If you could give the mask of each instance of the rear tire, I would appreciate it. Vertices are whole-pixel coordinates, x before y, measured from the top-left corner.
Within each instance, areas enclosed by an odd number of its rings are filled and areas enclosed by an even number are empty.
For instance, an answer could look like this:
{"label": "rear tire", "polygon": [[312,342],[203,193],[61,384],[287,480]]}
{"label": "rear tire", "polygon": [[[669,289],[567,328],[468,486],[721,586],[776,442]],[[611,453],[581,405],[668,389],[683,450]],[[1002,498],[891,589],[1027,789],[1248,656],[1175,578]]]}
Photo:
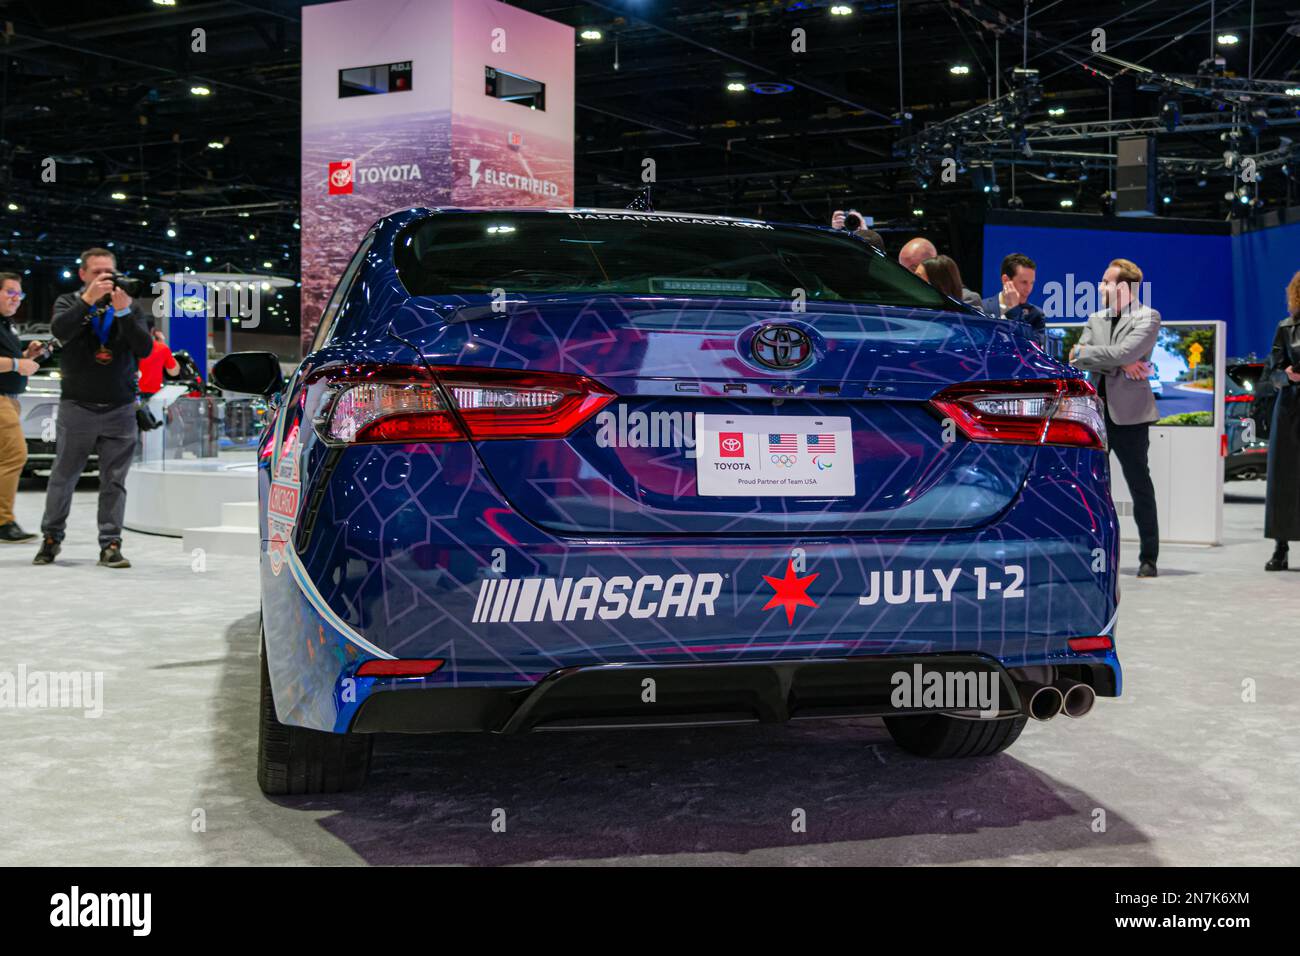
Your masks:
{"label": "rear tire", "polygon": [[996,719],[963,719],[940,714],[926,714],[907,716],[885,717],[884,722],[896,744],[910,753],[930,758],[977,757],[990,756],[1000,752],[1016,741],[1028,720],[1026,715]]}
{"label": "rear tire", "polygon": [[277,719],[264,645],[260,665],[261,677],[257,779],[263,792],[270,795],[292,795],[334,793],[356,789],[364,784],[368,773],[372,747],[372,736],[361,734],[339,734],[286,725]]}

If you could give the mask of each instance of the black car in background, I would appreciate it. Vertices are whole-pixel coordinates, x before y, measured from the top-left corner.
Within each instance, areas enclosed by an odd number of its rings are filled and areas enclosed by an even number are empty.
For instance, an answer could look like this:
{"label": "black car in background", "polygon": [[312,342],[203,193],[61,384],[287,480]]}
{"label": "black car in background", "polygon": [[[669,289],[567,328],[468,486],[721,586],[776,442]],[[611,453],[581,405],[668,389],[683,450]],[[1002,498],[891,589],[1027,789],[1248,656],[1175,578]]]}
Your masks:
{"label": "black car in background", "polygon": [[1255,480],[1265,477],[1267,470],[1268,435],[1276,393],[1267,377],[1265,363],[1252,360],[1230,361],[1226,364],[1225,393],[1225,434],[1227,441],[1227,454],[1225,460],[1225,480]]}

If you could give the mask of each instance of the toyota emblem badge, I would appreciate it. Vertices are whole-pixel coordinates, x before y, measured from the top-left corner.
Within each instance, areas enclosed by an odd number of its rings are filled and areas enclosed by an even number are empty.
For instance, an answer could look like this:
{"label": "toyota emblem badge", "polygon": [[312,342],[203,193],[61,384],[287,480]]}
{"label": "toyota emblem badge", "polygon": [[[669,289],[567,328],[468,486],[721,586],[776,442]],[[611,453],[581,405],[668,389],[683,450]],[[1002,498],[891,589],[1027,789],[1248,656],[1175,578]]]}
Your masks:
{"label": "toyota emblem badge", "polygon": [[799,367],[807,361],[812,353],[812,344],[809,336],[798,328],[784,325],[770,325],[764,327],[754,337],[751,344],[751,351],[755,360],[765,367],[777,370],[787,370]]}

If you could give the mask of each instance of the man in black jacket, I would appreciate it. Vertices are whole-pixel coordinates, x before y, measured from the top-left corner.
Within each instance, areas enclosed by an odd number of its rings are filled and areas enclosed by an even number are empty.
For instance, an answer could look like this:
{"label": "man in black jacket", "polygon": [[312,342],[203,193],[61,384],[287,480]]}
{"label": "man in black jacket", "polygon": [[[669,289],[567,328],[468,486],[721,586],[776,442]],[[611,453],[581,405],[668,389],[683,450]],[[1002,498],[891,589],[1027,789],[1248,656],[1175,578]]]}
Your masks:
{"label": "man in black jacket", "polygon": [[125,481],[138,437],[135,411],[137,363],[151,352],[152,344],[144,313],[111,278],[116,271],[115,254],[104,248],[93,248],[81,253],[79,272],[83,290],[59,296],[54,306],[50,332],[64,345],[60,354],[61,392],[56,430],[56,454],[49,482],[41,528],[44,538],[34,564],[51,564],[60,551],[75,486],[91,453],[97,453],[100,484],[98,507],[100,565],[119,569],[131,566],[121,553],[121,535],[126,496]]}

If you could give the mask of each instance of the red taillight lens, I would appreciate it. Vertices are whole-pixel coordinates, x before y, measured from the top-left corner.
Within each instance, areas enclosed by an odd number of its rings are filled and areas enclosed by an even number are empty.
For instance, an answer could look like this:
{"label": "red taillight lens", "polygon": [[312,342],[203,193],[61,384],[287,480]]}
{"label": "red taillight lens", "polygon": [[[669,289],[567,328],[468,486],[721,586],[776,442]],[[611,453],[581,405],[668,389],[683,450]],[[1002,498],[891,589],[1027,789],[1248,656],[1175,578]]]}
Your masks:
{"label": "red taillight lens", "polygon": [[446,661],[442,659],[384,659],[364,662],[357,671],[357,677],[399,676],[404,677],[426,676],[440,669]]}
{"label": "red taillight lens", "polygon": [[[387,380],[382,370],[368,373],[366,381],[345,380],[334,383],[337,391],[327,417],[325,433],[332,440],[345,443],[395,442],[435,442],[521,438],[564,438],[617,395],[587,377],[562,374],[457,367],[433,369],[439,385],[428,379],[397,381]],[[450,396],[451,408],[443,396]]]}
{"label": "red taillight lens", "polygon": [[1241,403],[1253,401],[1254,397],[1253,395],[1240,394],[1242,395],[1231,395],[1225,396],[1225,403]]}
{"label": "red taillight lens", "polygon": [[1102,406],[1092,387],[1086,381],[1071,379],[965,383],[945,389],[931,400],[931,405],[943,415],[951,419],[969,440],[980,442],[1066,445],[1104,449],[1106,436]]}
{"label": "red taillight lens", "polygon": [[1111,638],[1107,636],[1094,636],[1092,637],[1081,637],[1069,639],[1067,643],[1071,650],[1078,652],[1109,650],[1114,646]]}

